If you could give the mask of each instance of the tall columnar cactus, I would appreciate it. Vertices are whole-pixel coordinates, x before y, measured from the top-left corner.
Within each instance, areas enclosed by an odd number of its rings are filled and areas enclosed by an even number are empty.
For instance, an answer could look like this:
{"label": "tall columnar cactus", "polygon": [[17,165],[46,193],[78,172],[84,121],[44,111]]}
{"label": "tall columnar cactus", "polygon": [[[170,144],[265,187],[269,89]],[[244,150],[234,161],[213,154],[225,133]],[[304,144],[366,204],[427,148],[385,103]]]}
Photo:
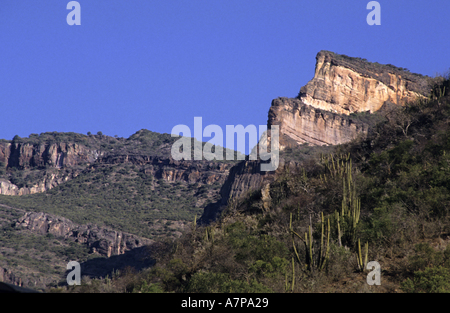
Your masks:
{"label": "tall columnar cactus", "polygon": [[363,260],[361,248],[360,239],[358,239],[358,247],[357,256],[358,266],[360,271],[364,271],[366,267],[368,260],[368,242],[365,243],[365,247],[364,260]]}
{"label": "tall columnar cactus", "polygon": [[292,280],[291,289],[292,293],[294,291],[295,281],[295,268],[294,259],[292,256]]}
{"label": "tall columnar cactus", "polygon": [[192,226],[192,230],[195,231],[197,226],[197,215],[195,215],[194,220]]}
{"label": "tall columnar cactus", "polygon": [[298,236],[300,239],[305,240],[293,230],[292,225],[292,212],[290,215],[290,223],[289,228],[292,235],[292,239],[294,252],[296,256],[299,263],[301,263],[301,261],[298,253],[296,247],[294,237],[294,235]]}
{"label": "tall columnar cactus", "polygon": [[[329,256],[330,237],[330,221],[328,217],[327,222],[328,222],[327,233],[327,242],[325,255],[321,258],[321,263],[319,266],[319,270],[322,270],[327,262],[328,262]],[[323,237],[323,223],[324,225],[323,212],[322,214],[322,239]],[[321,246],[322,248],[322,243]]]}
{"label": "tall columnar cactus", "polygon": [[339,213],[338,211],[335,211],[335,215],[337,227],[337,234],[338,242],[339,246],[342,246],[341,236],[342,237],[340,226],[340,222]]}
{"label": "tall columnar cactus", "polygon": [[347,169],[346,165],[348,162],[350,158],[350,154],[344,155],[339,155],[335,156],[332,154],[330,154],[326,156],[322,155],[321,158],[322,163],[324,164],[328,171],[330,176],[333,178],[342,176],[346,173]]}
{"label": "tall columnar cactus", "polygon": [[[296,248],[295,241],[295,236],[296,236],[303,240],[305,247],[305,265],[308,270],[312,271],[316,269],[323,270],[329,258],[330,236],[330,221],[328,217],[327,222],[326,232],[325,230],[325,223],[323,213],[321,215],[321,236],[319,250],[317,254],[317,260],[314,259],[315,254],[314,243],[312,233],[312,229],[311,224],[308,228],[308,230],[303,238],[293,230],[292,225],[292,213],[290,216],[290,231],[292,235],[292,239],[295,256],[296,256],[299,263],[302,263]],[[325,240],[326,242],[326,248],[325,245]]]}
{"label": "tall columnar cactus", "polygon": [[308,236],[308,232],[305,232],[305,239],[306,257],[306,262],[308,269],[312,270],[314,265],[313,257],[312,238],[312,233],[311,224],[309,227],[309,238]]}
{"label": "tall columnar cactus", "polygon": [[[335,215],[338,231],[338,236],[339,242],[343,236],[348,244],[352,245],[355,243],[357,226],[360,218],[361,203],[359,198],[357,197],[356,188],[352,175],[351,164],[351,160],[349,160],[346,165],[346,175],[342,175],[342,183],[343,191],[340,214],[336,212]],[[344,228],[340,227],[344,225]],[[343,243],[341,241],[340,245]]]}
{"label": "tall columnar cactus", "polygon": [[210,242],[214,242],[214,228],[210,227],[212,226],[208,226],[206,227],[205,228],[205,233],[204,240],[207,242],[212,241]]}

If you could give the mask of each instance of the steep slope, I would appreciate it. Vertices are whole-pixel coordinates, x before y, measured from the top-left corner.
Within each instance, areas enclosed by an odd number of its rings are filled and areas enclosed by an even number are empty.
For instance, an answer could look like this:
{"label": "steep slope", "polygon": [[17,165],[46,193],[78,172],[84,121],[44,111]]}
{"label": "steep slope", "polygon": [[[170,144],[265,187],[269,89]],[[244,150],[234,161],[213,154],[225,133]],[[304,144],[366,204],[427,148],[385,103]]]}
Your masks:
{"label": "steep slope", "polygon": [[[332,153],[317,157],[312,155],[297,167],[280,171],[273,182],[235,201],[218,220],[204,227],[195,227],[174,243],[165,246],[155,266],[134,276],[133,292],[226,292],[278,292],[282,293],[305,292],[397,293],[402,292],[450,292],[450,283],[450,77],[436,85],[429,97],[405,105],[392,108],[387,119],[383,120],[372,128],[365,137],[333,148]],[[119,286],[131,279],[126,276],[115,279],[110,285]],[[90,285],[84,285],[84,289],[68,288],[74,292],[95,290]],[[374,260],[380,268],[379,272],[365,266]],[[247,172],[242,168],[234,174],[237,180]],[[380,277],[380,283],[369,284],[374,275]],[[103,290],[110,290],[104,282]]]}
{"label": "steep slope", "polygon": [[172,144],[176,139],[167,134],[158,134],[142,129],[127,139],[96,135],[87,136],[73,133],[49,133],[0,142],[0,228],[1,232],[0,278],[16,284],[32,284],[26,287],[43,287],[49,283],[56,283],[63,278],[68,258],[82,262],[83,274],[91,276],[105,276],[113,270],[127,265],[135,267],[142,266],[134,258],[146,256],[144,246],[156,240],[173,239],[180,236],[185,229],[203,209],[209,203],[217,201],[219,190],[235,161],[176,161],[170,157]]}
{"label": "steep slope", "polygon": [[278,173],[288,168],[295,168],[298,162],[298,158],[310,154],[315,154],[326,151],[326,149],[300,147],[301,143],[313,146],[323,146],[343,144],[349,142],[357,137],[366,135],[371,126],[383,119],[382,115],[376,113],[387,107],[400,106],[419,97],[423,97],[429,90],[430,78],[419,74],[414,74],[404,69],[389,65],[376,64],[360,58],[353,58],[327,51],[321,51],[317,54],[314,78],[301,88],[297,98],[278,98],[273,100],[268,115],[268,129],[273,125],[278,125],[280,134],[280,168],[274,172],[264,172],[259,170],[260,166],[259,161],[250,161],[242,162],[234,167],[222,188],[220,194],[222,199],[206,207],[200,222],[205,223],[217,217],[229,203],[230,199],[236,199],[250,191],[258,189],[274,180]]}

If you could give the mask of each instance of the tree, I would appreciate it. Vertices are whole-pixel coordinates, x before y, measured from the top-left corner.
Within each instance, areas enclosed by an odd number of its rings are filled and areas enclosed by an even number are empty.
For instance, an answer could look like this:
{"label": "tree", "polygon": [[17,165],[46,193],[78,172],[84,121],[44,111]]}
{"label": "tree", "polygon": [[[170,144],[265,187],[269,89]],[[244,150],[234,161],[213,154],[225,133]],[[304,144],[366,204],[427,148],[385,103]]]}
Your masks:
{"label": "tree", "polygon": [[92,134],[89,130],[87,133],[88,136],[91,136]]}
{"label": "tree", "polygon": [[100,130],[99,132],[98,130],[97,135],[102,136],[103,134]]}

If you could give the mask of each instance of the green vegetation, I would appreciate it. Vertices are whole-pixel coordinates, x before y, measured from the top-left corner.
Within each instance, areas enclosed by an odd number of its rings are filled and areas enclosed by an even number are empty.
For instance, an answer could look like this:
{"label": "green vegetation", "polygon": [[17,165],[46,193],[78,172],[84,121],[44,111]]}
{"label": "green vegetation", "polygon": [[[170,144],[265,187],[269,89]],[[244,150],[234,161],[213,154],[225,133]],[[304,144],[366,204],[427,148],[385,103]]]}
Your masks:
{"label": "green vegetation", "polygon": [[[79,176],[44,193],[40,193],[15,197],[0,195],[0,203],[30,211],[45,212],[65,217],[79,224],[94,223],[100,226],[107,226],[148,238],[155,238],[163,236],[174,236],[173,232],[180,229],[164,227],[165,222],[169,220],[184,223],[192,221],[195,214],[202,215],[202,208],[197,203],[202,200],[206,203],[214,200],[218,190],[214,191],[210,185],[204,185],[200,195],[195,189],[189,189],[190,185],[185,182],[173,184],[144,173],[141,168],[130,164],[120,164],[116,165],[99,165]],[[13,182],[22,185],[19,180],[14,178]]]}
{"label": "green vegetation", "polygon": [[[344,145],[322,148],[303,146],[285,151],[283,156],[297,162],[298,166],[280,168],[270,185],[270,201],[263,203],[261,190],[251,191],[241,199],[233,199],[218,221],[201,227],[195,223],[202,210],[202,205],[217,198],[219,186],[201,184],[173,183],[148,175],[145,167],[128,163],[112,164],[96,164],[75,178],[45,193],[19,197],[0,197],[0,203],[33,211],[45,210],[83,224],[91,221],[159,240],[154,250],[155,266],[138,272],[131,269],[115,273],[111,278],[84,280],[82,285],[52,289],[61,292],[353,292],[450,292],[450,268],[450,79],[437,79],[430,95],[406,106],[384,108],[366,136]],[[138,141],[145,151],[164,154],[170,142],[170,136],[159,136],[147,131],[140,131],[127,140],[111,138],[111,145],[121,140],[123,145]],[[43,239],[36,236],[28,240],[10,225],[3,223],[2,242],[12,243],[13,249],[25,250]],[[379,261],[382,271],[382,284],[370,286],[366,283],[365,265],[370,261]],[[77,254],[90,257],[67,243],[60,248],[48,248],[52,253]],[[181,220],[187,226],[182,237],[171,236],[171,227]],[[31,255],[23,254],[21,260],[16,257],[9,266],[19,266],[32,261]],[[128,146],[127,150],[138,151],[138,146]],[[3,254],[1,261],[10,262]],[[119,151],[126,148],[115,146]]]}
{"label": "green vegetation", "polygon": [[[309,157],[300,152],[303,157],[297,170],[288,167],[280,170],[275,180],[270,185],[271,206],[264,210],[253,210],[262,206],[261,192],[257,191],[232,202],[219,220],[206,227],[194,227],[179,239],[159,244],[156,265],[142,272],[115,277],[111,284],[117,287],[116,291],[141,292],[156,290],[167,292],[347,292],[448,292],[450,288],[450,158],[450,98],[447,78],[434,87],[434,94],[417,102],[384,111],[384,118],[373,127],[367,136],[345,145],[334,147],[334,151],[318,158],[316,149]],[[382,284],[370,286],[366,283],[365,263],[374,260],[379,262],[382,269]],[[90,291],[91,283],[83,285],[84,291]],[[69,291],[78,291],[72,287]]]}

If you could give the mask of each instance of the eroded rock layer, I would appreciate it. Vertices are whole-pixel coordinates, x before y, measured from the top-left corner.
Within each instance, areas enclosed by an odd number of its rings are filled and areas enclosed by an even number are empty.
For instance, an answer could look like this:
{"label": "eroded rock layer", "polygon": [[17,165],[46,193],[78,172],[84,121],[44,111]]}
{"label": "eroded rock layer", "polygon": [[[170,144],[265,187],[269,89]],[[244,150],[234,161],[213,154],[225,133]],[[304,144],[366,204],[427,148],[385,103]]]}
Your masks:
{"label": "eroded rock layer", "polygon": [[348,142],[360,134],[366,132],[368,127],[359,123],[351,118],[350,113],[367,112],[373,113],[377,111],[386,103],[402,105],[427,93],[429,77],[411,73],[405,69],[399,68],[394,66],[368,62],[359,58],[353,58],[327,51],[321,51],[317,54],[314,78],[300,89],[298,97],[294,99],[280,98],[273,100],[269,113],[268,126],[275,125],[280,125],[280,148],[297,144],[308,143],[315,145],[333,145]]}

